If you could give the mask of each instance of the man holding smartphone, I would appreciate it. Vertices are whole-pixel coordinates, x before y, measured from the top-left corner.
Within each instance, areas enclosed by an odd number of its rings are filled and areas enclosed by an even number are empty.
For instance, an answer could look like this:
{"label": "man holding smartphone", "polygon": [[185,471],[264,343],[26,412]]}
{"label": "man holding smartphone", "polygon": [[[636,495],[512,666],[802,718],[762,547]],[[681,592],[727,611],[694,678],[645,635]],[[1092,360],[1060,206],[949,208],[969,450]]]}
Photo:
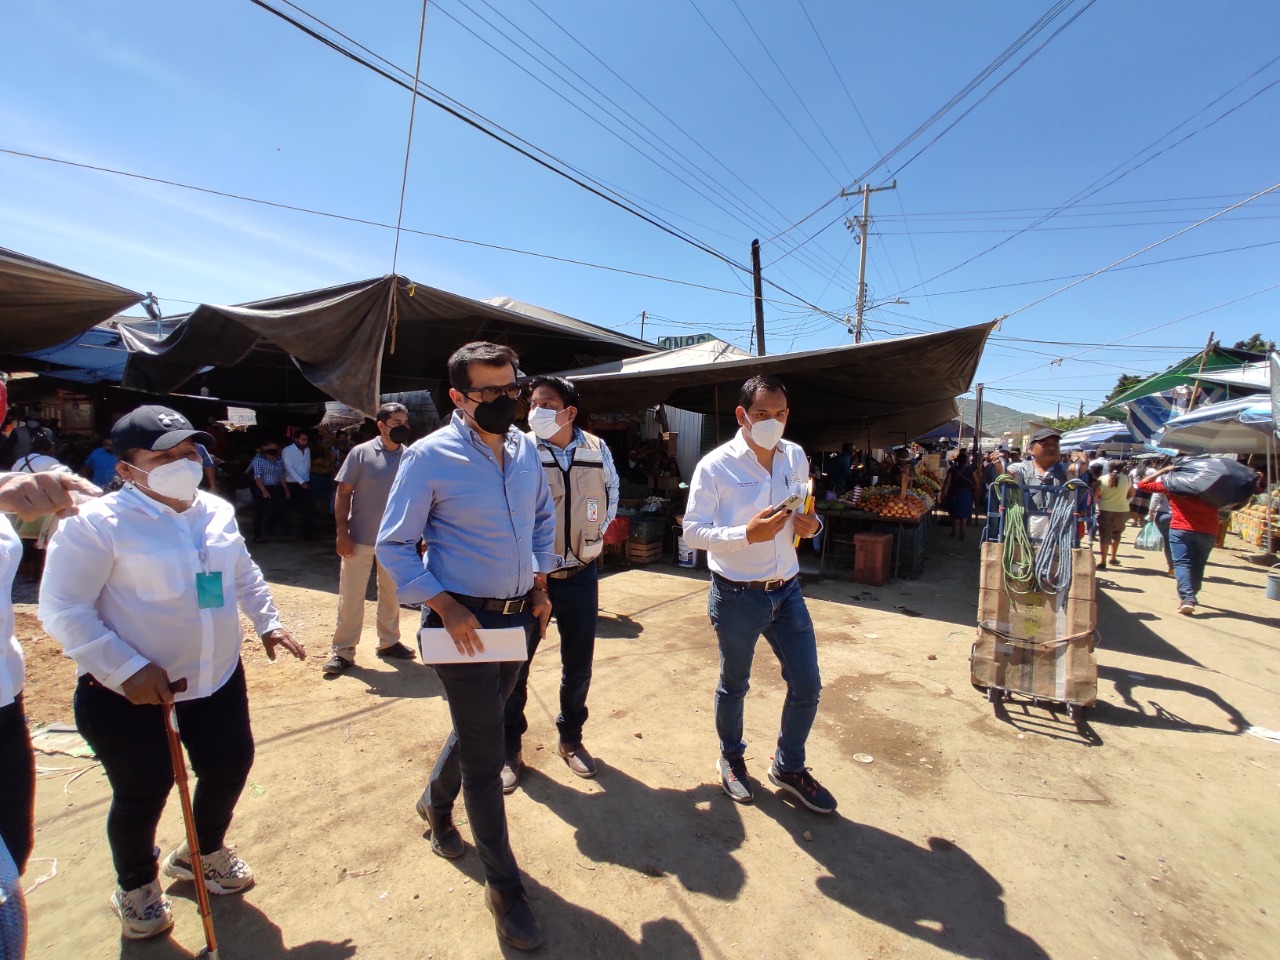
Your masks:
{"label": "man holding smartphone", "polygon": [[744,760],[743,717],[755,647],[762,633],[778,659],[787,685],[776,749],[768,774],[769,780],[817,813],[832,813],[837,801],[806,771],[805,745],[816,715],[821,687],[814,627],[800,589],[794,537],[811,538],[822,528],[816,515],[794,512],[802,503],[810,471],[802,447],[781,439],[789,412],[787,390],[782,382],[770,376],[755,376],[742,386],[736,416],[741,429],[730,441],[707,454],[695,469],[683,522],[683,537],[690,546],[707,550],[712,579],[707,609],[718,639],[721,667],[715,699],[715,714],[721,754],[717,766],[725,793],[738,803],[752,802],[753,795]]}

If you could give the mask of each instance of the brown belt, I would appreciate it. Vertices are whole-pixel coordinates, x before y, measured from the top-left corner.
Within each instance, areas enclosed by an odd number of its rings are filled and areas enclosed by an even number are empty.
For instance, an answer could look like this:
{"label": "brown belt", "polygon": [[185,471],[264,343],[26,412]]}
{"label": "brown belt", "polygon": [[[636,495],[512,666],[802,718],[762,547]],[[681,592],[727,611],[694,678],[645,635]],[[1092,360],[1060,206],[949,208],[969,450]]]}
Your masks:
{"label": "brown belt", "polygon": [[734,581],[717,574],[712,574],[718,579],[725,583],[748,589],[769,591],[770,592],[780,589],[788,585],[795,579],[794,574],[791,578],[748,581]]}

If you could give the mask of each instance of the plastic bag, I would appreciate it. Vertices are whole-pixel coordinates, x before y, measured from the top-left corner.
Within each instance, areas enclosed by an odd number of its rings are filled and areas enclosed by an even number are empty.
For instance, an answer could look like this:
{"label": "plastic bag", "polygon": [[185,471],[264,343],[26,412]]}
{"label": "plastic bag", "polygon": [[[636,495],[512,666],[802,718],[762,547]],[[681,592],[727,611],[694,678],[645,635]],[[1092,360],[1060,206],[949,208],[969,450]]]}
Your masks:
{"label": "plastic bag", "polygon": [[1148,520],[1144,525],[1136,541],[1136,549],[1147,551],[1159,551],[1163,549],[1163,535],[1153,520]]}
{"label": "plastic bag", "polygon": [[1178,496],[1195,497],[1220,510],[1233,507],[1248,501],[1253,496],[1257,472],[1251,468],[1230,459],[1202,457],[1181,460],[1171,472],[1163,477],[1164,486],[1168,492]]}

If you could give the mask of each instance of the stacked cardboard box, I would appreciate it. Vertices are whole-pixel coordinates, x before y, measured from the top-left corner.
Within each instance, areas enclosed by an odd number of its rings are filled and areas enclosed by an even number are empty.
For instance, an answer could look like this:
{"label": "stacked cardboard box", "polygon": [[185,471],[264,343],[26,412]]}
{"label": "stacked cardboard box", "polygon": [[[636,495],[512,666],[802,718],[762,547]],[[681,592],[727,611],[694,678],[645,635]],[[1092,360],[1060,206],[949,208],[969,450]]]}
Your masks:
{"label": "stacked cardboard box", "polygon": [[983,542],[977,638],[971,660],[972,680],[977,685],[1089,707],[1097,700],[1097,666],[1094,651],[1096,624],[1095,558],[1087,547],[1072,550],[1073,579],[1064,597],[1042,592],[1011,596],[1005,588],[1000,543]]}

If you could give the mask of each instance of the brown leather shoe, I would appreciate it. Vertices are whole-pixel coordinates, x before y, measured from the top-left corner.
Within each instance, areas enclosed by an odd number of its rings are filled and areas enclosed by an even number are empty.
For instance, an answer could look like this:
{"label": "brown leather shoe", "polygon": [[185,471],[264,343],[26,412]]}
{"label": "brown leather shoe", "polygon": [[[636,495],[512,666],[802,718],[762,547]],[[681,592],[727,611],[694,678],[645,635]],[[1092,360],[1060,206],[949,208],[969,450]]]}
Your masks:
{"label": "brown leather shoe", "polygon": [[597,773],[597,765],[595,760],[586,750],[582,744],[572,745],[561,742],[558,750],[560,757],[564,759],[572,773],[581,778],[594,778]]}
{"label": "brown leather shoe", "polygon": [[539,949],[543,942],[543,934],[530,908],[524,891],[500,892],[486,884],[486,904],[495,919],[496,932],[501,940],[516,949],[527,951]]}
{"label": "brown leather shoe", "polygon": [[523,764],[522,759],[522,751],[517,751],[514,756],[507,759],[502,769],[501,774],[502,791],[504,795],[509,795],[517,789]]}

